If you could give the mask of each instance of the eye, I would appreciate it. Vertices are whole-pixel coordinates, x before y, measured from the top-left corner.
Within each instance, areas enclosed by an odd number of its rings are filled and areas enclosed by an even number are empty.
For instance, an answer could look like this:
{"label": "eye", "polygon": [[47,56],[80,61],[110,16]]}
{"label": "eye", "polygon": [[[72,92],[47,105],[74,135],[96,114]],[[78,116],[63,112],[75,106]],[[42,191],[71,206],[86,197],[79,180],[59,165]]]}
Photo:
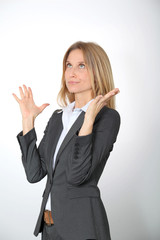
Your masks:
{"label": "eye", "polygon": [[67,68],[71,68],[73,66],[69,63],[66,64]]}
{"label": "eye", "polygon": [[80,69],[84,69],[85,67],[85,65],[84,64],[80,64],[79,67]]}

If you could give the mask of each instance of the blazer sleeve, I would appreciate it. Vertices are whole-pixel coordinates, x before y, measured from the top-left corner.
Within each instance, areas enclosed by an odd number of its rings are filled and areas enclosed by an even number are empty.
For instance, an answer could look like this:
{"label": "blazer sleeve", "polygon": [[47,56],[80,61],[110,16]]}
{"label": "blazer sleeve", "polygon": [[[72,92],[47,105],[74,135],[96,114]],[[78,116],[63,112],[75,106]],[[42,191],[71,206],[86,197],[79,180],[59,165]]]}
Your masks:
{"label": "blazer sleeve", "polygon": [[100,164],[107,160],[113,148],[113,144],[117,141],[116,140],[120,125],[120,116],[117,111],[112,109],[108,109],[108,111],[99,118],[99,119],[94,125],[92,133],[84,136],[78,136],[78,134],[74,134],[74,142],[70,156],[70,158],[67,170],[67,179],[69,184],[77,186],[87,181]]}
{"label": "blazer sleeve", "polygon": [[39,181],[45,177],[47,173],[45,161],[44,156],[44,146],[51,118],[53,117],[51,117],[48,122],[48,123],[44,132],[44,135],[38,147],[38,149],[36,144],[37,138],[35,128],[31,129],[28,133],[23,136],[23,132],[21,132],[17,135],[17,139],[19,143],[22,155],[22,161],[25,171],[27,179],[30,183],[35,183]]}

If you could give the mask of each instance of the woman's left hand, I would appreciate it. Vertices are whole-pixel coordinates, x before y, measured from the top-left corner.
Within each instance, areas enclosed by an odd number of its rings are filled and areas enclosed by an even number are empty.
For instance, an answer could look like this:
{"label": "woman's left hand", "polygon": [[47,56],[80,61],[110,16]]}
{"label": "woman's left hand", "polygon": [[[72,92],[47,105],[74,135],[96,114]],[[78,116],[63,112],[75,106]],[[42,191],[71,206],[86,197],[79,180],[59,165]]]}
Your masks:
{"label": "woman's left hand", "polygon": [[107,95],[101,96],[103,95],[99,95],[90,103],[88,108],[85,114],[85,121],[89,122],[94,123],[94,121],[99,111],[105,106],[107,101],[109,100],[114,96],[120,92],[118,88],[116,88],[114,89],[106,94]]}

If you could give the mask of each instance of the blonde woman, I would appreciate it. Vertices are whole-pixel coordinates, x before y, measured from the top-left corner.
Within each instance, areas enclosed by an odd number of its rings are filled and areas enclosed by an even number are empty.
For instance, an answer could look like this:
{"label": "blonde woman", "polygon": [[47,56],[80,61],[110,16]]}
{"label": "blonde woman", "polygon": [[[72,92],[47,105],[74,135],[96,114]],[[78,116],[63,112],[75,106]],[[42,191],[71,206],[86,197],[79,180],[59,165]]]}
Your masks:
{"label": "blonde woman", "polygon": [[22,160],[28,181],[34,183],[47,176],[46,187],[43,194],[43,199],[40,213],[34,233],[36,237],[42,231],[42,240],[85,240],[89,239],[104,240],[111,240],[110,231],[106,212],[101,198],[100,191],[97,185],[114,144],[116,140],[120,124],[120,117],[118,113],[115,109],[115,95],[120,91],[114,85],[110,63],[106,53],[99,45],[91,42],[75,42],[67,51],[63,60],[63,68],[62,83],[60,91],[58,95],[58,101],[61,109],[55,110],[50,118],[39,146],[36,146],[36,134],[34,126],[34,119],[50,104],[44,104],[39,107],[35,105],[31,88],[24,86],[19,88],[20,94],[20,98],[13,94],[14,97],[19,104],[22,116],[23,130],[17,137],[19,142],[22,153]]}

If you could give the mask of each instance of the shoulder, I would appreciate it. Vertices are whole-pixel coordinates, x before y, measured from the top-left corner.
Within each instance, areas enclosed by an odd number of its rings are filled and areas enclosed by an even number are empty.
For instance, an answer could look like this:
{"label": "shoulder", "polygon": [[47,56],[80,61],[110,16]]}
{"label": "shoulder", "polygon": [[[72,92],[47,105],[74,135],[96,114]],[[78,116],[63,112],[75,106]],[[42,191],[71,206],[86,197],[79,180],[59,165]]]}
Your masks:
{"label": "shoulder", "polygon": [[54,111],[58,114],[64,111],[61,109],[57,109]]}
{"label": "shoulder", "polygon": [[62,114],[61,113],[63,112],[62,109],[57,109],[55,110],[54,111],[50,117],[48,121],[48,125],[54,121],[55,120],[56,122],[56,119],[60,117],[60,119]]}
{"label": "shoulder", "polygon": [[120,115],[118,111],[114,109],[110,108],[109,108],[106,106],[104,106],[98,114],[97,117],[97,119],[108,119],[120,121]]}
{"label": "shoulder", "polygon": [[121,120],[120,117],[120,115],[117,110],[109,108],[106,106],[104,106],[97,115],[95,121],[94,125],[101,128],[102,127],[104,129],[114,127],[119,128]]}
{"label": "shoulder", "polygon": [[52,118],[58,115],[62,115],[60,113],[64,112],[63,111],[62,109],[58,109],[54,110],[54,111],[51,116],[51,118]]}

